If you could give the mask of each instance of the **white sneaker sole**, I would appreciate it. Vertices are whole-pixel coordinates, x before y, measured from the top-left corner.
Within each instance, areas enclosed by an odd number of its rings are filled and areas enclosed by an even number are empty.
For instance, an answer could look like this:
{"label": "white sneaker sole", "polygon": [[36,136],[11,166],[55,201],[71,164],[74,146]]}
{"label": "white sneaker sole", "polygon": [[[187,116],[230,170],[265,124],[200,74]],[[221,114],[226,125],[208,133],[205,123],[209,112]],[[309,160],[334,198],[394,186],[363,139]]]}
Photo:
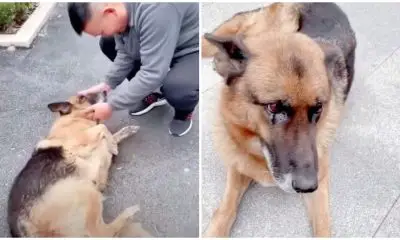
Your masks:
{"label": "white sneaker sole", "polygon": [[148,112],[154,108],[154,107],[161,106],[167,104],[167,102],[165,98],[164,100],[158,101],[150,105],[146,108],[138,112],[133,113],[131,112],[130,111],[130,115],[135,116],[143,115],[144,114]]}
{"label": "white sneaker sole", "polygon": [[169,128],[169,134],[174,136],[178,136],[178,137],[182,136],[186,134],[191,130],[192,126],[193,120],[191,120],[190,123],[189,127],[186,129],[188,130],[186,130],[182,133],[178,135],[179,134],[172,134],[171,130]]}

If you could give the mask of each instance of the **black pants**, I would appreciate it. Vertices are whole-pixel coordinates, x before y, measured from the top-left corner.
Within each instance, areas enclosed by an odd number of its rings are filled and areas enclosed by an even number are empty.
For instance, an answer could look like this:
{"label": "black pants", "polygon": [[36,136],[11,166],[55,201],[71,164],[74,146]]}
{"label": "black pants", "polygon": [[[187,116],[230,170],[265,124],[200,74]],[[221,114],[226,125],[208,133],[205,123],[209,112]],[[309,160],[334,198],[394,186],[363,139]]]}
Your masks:
{"label": "black pants", "polygon": [[[160,90],[170,105],[175,108],[176,115],[184,115],[192,112],[198,103],[199,97],[199,53],[195,52],[172,60],[170,67],[170,70],[167,75]],[[115,41],[113,37],[106,38],[102,37],[99,42],[102,52],[113,62],[117,54],[115,47]],[[133,65],[131,71],[126,78],[130,81],[134,77],[139,70],[141,65],[140,60],[136,60]]]}

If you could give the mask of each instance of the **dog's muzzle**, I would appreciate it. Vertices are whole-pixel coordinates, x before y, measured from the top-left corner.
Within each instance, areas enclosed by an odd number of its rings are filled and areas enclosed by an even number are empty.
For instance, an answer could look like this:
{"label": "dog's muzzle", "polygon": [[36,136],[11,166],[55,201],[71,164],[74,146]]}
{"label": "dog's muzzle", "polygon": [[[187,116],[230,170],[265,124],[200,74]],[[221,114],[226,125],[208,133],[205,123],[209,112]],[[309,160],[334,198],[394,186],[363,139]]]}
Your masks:
{"label": "dog's muzzle", "polygon": [[266,143],[260,138],[260,142],[263,155],[264,155],[264,159],[267,164],[270,173],[276,185],[285,192],[290,193],[295,193],[295,192],[292,186],[292,178],[291,174],[284,174],[280,177],[278,179],[275,175],[274,169],[272,164],[273,158],[272,160],[273,157]]}

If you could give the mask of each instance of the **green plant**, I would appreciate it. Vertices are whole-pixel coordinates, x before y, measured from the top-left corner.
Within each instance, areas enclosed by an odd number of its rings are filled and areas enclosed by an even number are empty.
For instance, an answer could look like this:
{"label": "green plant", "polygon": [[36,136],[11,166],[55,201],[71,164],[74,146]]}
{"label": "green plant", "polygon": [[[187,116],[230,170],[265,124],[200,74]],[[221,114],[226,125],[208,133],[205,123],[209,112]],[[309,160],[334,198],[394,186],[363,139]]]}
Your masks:
{"label": "green plant", "polygon": [[13,22],[15,15],[15,4],[13,3],[0,3],[0,30],[4,30],[5,29]]}
{"label": "green plant", "polygon": [[16,24],[21,24],[26,20],[25,18],[26,14],[33,6],[33,4],[28,2],[21,2],[17,3],[13,3],[15,4],[15,15],[14,20],[18,23]]}
{"label": "green plant", "polygon": [[22,24],[26,19],[28,11],[29,12],[34,8],[34,4],[29,2],[24,2],[10,3],[2,2],[4,3],[0,3],[0,31],[6,30],[9,25],[10,25],[14,22],[17,24]]}

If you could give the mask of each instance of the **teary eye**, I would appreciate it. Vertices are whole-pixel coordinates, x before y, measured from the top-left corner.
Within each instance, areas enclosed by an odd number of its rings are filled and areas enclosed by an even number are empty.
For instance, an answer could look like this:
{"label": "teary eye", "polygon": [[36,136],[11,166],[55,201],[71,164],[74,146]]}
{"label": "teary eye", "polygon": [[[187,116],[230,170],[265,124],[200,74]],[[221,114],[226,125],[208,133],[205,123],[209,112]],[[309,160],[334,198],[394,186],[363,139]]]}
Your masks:
{"label": "teary eye", "polygon": [[290,106],[286,105],[285,105],[280,101],[271,103],[265,105],[266,110],[268,113],[270,120],[272,124],[283,124],[287,122],[292,114],[292,112]]}
{"label": "teary eye", "polygon": [[267,110],[271,113],[274,114],[281,112],[283,110],[281,102],[273,102],[275,103],[270,103],[266,105]]}
{"label": "teary eye", "polygon": [[317,123],[319,120],[321,114],[323,110],[323,106],[322,103],[318,102],[317,104],[309,109],[308,118],[309,116],[309,121],[312,123]]}

